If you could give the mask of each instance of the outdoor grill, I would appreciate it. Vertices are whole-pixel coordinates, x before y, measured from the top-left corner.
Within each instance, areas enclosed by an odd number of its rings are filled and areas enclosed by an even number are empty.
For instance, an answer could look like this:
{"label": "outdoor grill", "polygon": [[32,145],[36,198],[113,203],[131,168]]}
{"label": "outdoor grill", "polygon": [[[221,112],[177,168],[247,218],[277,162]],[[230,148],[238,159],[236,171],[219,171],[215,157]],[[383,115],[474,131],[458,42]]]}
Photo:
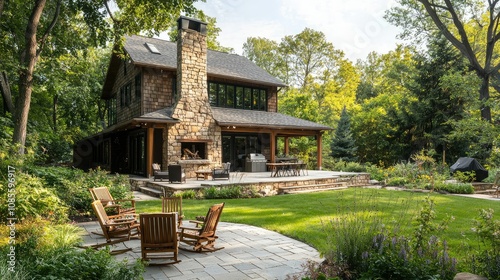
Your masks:
{"label": "outdoor grill", "polygon": [[246,159],[245,168],[245,172],[265,172],[268,170],[267,169],[266,165],[267,161],[264,155],[257,153],[251,153],[247,155]]}

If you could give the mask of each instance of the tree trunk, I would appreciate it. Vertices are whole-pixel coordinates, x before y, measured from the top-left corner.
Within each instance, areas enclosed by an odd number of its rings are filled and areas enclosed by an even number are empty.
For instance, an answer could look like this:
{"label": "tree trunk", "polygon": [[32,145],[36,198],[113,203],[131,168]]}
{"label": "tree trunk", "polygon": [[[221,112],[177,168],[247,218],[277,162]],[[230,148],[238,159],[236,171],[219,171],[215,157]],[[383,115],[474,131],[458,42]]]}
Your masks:
{"label": "tree trunk", "polygon": [[53,111],[52,115],[53,127],[53,131],[56,132],[57,132],[58,128],[57,123],[57,108],[58,100],[58,96],[57,92],[54,96],[53,101]]}
{"label": "tree trunk", "polygon": [[15,124],[14,130],[13,141],[15,144],[19,144],[19,154],[24,154],[26,138],[28,116],[30,108],[31,96],[32,92],[33,76],[34,69],[37,61],[37,32],[41,16],[47,0],[38,0],[36,1],[29,19],[25,33],[25,48],[21,56],[20,63],[21,67],[19,83],[19,96],[16,103],[16,111],[14,117]]}
{"label": "tree trunk", "polygon": [[480,111],[481,109],[481,118],[485,120],[491,122],[492,120],[490,106],[486,105],[488,100],[489,100],[490,95],[489,91],[490,81],[490,75],[485,75],[480,78],[482,78],[482,82],[479,93],[480,97],[481,105]]}
{"label": "tree trunk", "polygon": [[6,112],[13,113],[14,111],[14,105],[12,100],[12,96],[8,79],[6,71],[2,71],[2,73],[0,73],[0,91],[2,95],[3,100],[4,110]]}

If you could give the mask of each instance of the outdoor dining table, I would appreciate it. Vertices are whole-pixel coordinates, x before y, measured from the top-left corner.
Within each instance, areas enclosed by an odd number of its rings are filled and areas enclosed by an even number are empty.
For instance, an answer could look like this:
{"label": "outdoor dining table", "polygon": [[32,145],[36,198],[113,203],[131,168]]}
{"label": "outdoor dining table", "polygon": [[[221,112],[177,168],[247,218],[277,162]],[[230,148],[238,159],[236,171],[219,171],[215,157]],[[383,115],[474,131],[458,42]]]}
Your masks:
{"label": "outdoor dining table", "polygon": [[291,162],[282,162],[278,163],[266,163],[266,164],[269,168],[271,172],[271,177],[293,176],[300,176],[302,170],[302,172],[304,172],[306,165],[305,163]]}

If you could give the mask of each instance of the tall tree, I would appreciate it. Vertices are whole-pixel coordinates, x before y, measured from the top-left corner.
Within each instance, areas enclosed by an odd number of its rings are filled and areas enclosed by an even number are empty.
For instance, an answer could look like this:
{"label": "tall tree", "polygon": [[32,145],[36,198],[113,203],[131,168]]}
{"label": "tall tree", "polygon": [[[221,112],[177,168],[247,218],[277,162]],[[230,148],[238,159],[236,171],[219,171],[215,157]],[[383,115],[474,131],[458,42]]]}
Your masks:
{"label": "tall tree", "polygon": [[440,33],[436,36],[430,40],[426,52],[416,56],[416,65],[414,82],[408,86],[413,95],[417,98],[416,102],[411,103],[411,117],[407,120],[412,127],[412,141],[413,151],[417,152],[423,149],[433,149],[442,156],[444,162],[447,156],[455,159],[459,156],[463,156],[470,144],[470,140],[457,142],[448,140],[447,136],[453,131],[452,123],[461,120],[465,115],[467,106],[472,108],[467,97],[458,95],[459,91],[456,87],[447,84],[446,80],[449,76],[461,81],[466,88],[474,87],[475,84],[464,82],[469,72],[466,63],[460,54]]}
{"label": "tall tree", "polygon": [[333,139],[331,143],[331,156],[336,159],[347,161],[354,161],[357,159],[356,154],[357,149],[355,143],[351,130],[350,123],[350,118],[345,107],[344,107],[341,114]]}
{"label": "tall tree", "polygon": [[249,37],[246,41],[243,46],[243,55],[252,61],[272,75],[281,79],[285,84],[289,84],[289,75],[285,61],[277,42],[266,38],[258,37]]}
{"label": "tall tree", "polygon": [[468,60],[470,66],[482,81],[479,91],[479,98],[482,102],[481,111],[481,117],[488,121],[492,120],[491,111],[488,101],[490,97],[490,86],[494,86],[496,90],[500,92],[500,72],[500,62],[497,58],[498,49],[497,42],[500,38],[500,9],[498,0],[490,0],[486,1],[474,0],[398,0],[399,6],[392,8],[387,15],[387,19],[393,23],[404,28],[403,37],[411,37],[428,36],[437,30],[442,33],[449,42],[460,51],[463,56]]}
{"label": "tall tree", "polygon": [[[156,34],[168,28],[172,18],[176,18],[183,9],[192,13],[195,9],[192,4],[197,0],[152,0],[148,1],[136,0],[129,0],[117,1],[113,11],[110,7],[109,1],[67,0],[36,0],[32,2],[18,0],[6,1],[0,19],[0,34],[3,39],[0,43],[0,48],[7,57],[1,67],[0,72],[11,73],[15,78],[17,85],[16,100],[14,109],[14,129],[13,142],[20,145],[19,153],[23,154],[26,141],[27,127],[34,82],[35,68],[43,52],[49,56],[64,52],[69,52],[79,49],[84,49],[91,45],[103,45],[110,40],[117,41],[124,34],[133,34],[145,31],[151,34]],[[81,28],[80,24],[74,25],[75,22],[83,23],[86,32],[77,34],[73,33],[75,26]],[[8,84],[5,79],[6,75],[0,75],[0,86]],[[3,87],[1,91],[4,96],[10,91]]]}
{"label": "tall tree", "polygon": [[369,60],[376,62],[376,67],[363,68],[363,64],[359,64],[362,75],[366,77],[368,71],[373,78],[364,82],[372,87],[373,97],[367,96],[360,98],[360,107],[350,111],[352,115],[351,120],[353,135],[356,141],[358,158],[364,162],[381,163],[387,165],[392,164],[398,160],[407,160],[410,154],[411,133],[410,128],[405,120],[410,113],[409,105],[416,99],[407,88],[408,84],[412,82],[412,73],[414,73],[414,54],[412,49],[399,46],[395,50],[383,55],[372,53]]}
{"label": "tall tree", "polygon": [[280,50],[287,64],[287,69],[290,73],[290,83],[301,88],[306,88],[310,82],[317,78],[326,70],[332,70],[335,68],[337,59],[343,55],[341,51],[336,50],[331,43],[327,41],[324,33],[307,28],[300,33],[295,35],[284,36],[280,44]]}

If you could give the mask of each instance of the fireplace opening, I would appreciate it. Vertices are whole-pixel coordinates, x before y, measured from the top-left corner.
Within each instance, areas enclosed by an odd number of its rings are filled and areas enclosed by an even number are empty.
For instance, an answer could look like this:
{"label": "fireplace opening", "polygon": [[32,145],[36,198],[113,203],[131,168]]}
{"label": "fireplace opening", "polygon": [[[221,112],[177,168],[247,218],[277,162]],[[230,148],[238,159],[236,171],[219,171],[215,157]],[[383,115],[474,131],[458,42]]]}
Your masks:
{"label": "fireplace opening", "polygon": [[182,142],[181,144],[182,158],[183,160],[206,159],[206,146],[207,146],[205,142]]}

